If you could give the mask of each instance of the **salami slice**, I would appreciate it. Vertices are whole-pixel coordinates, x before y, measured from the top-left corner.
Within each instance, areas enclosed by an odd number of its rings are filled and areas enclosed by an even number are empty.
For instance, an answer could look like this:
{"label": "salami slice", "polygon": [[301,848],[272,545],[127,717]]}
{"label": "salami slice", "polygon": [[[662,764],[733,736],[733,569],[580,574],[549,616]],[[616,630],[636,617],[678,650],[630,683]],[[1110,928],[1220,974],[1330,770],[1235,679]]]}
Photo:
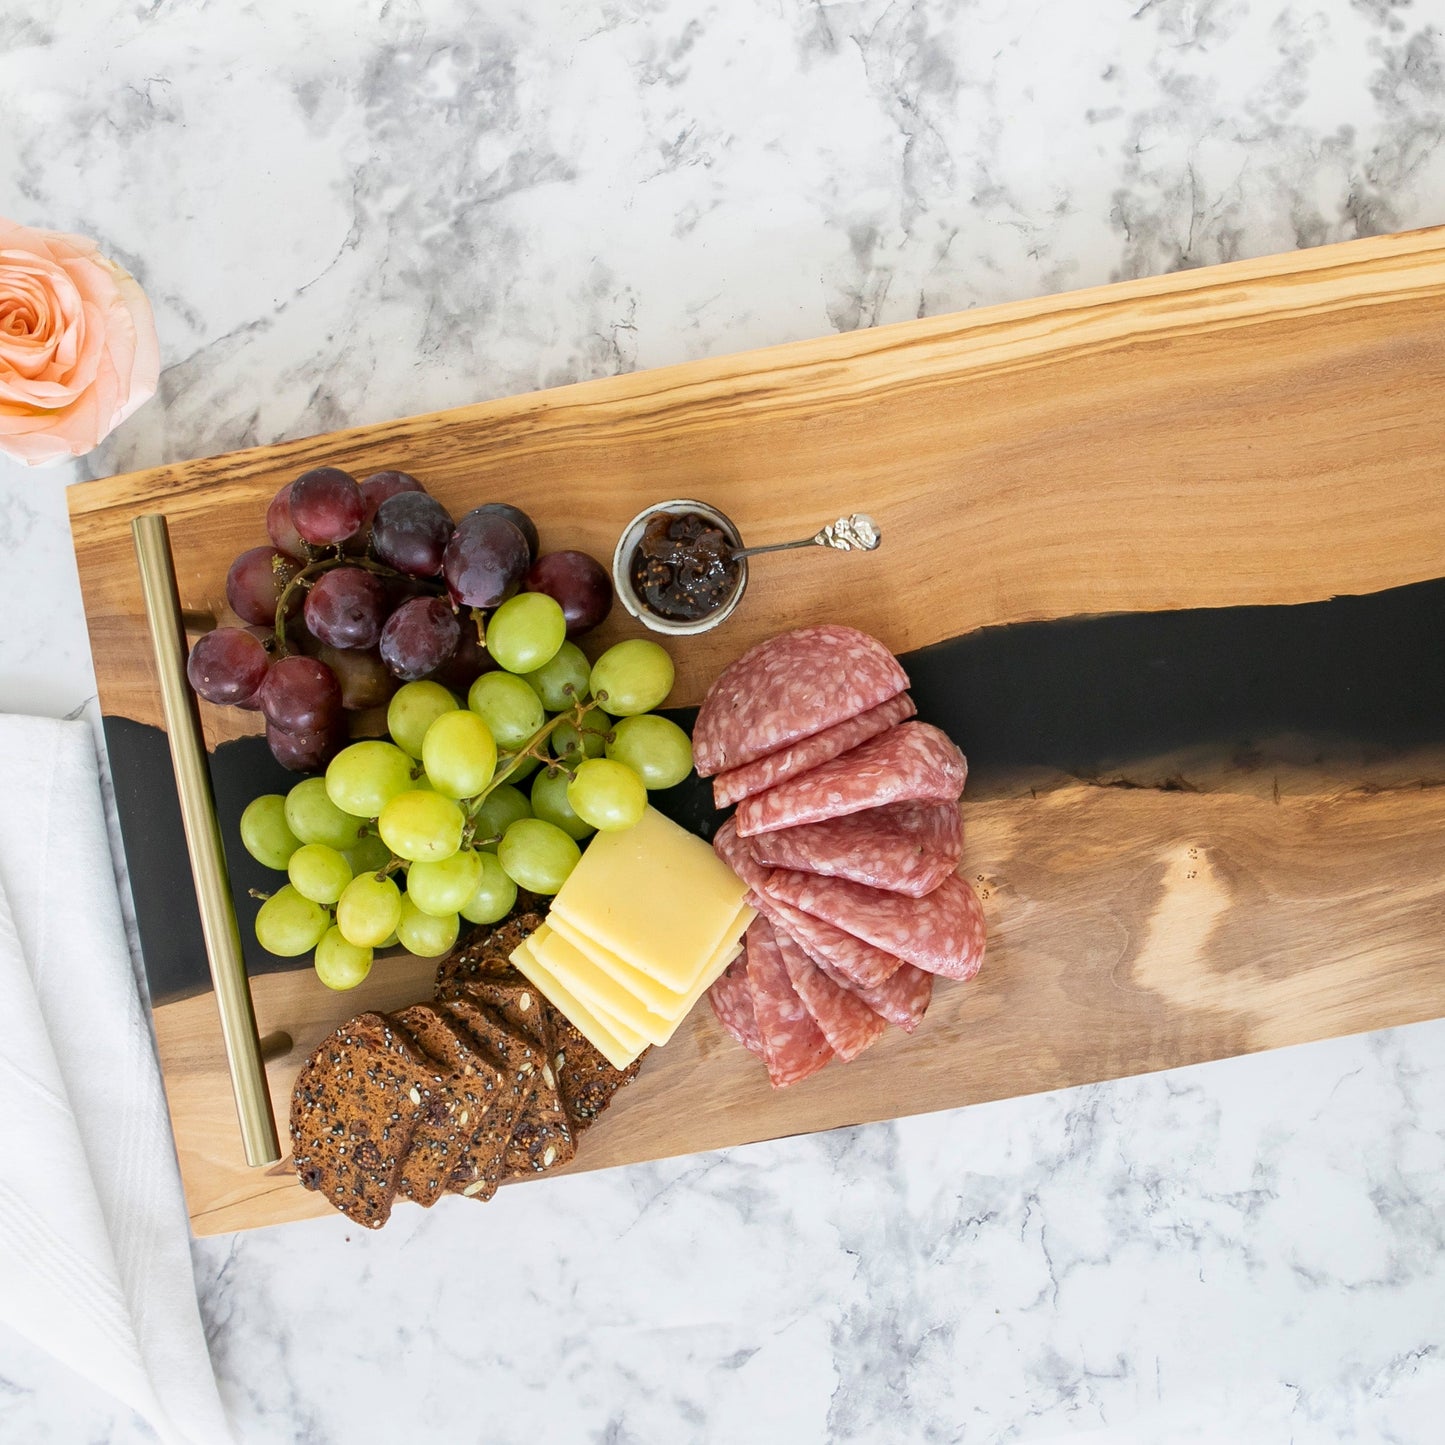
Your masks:
{"label": "salami slice", "polygon": [[963,840],[961,816],[956,802],[903,802],[820,821],[758,834],[748,841],[751,854],[758,864],[842,878],[916,898],[927,895],[955,870],[962,854]]}
{"label": "salami slice", "polygon": [[748,844],[738,836],[734,819],[728,818],[714,836],[712,846],[717,854],[755,894],[764,892],[767,885],[769,870],[756,862]]}
{"label": "salami slice", "polygon": [[906,693],[901,693],[882,704],[752,762],[719,774],[712,780],[715,806],[722,809],[829,761],[884,732],[890,727],[914,716],[917,707]]}
{"label": "salami slice", "polygon": [[850,984],[872,987],[890,978],[902,965],[901,959],[822,919],[808,914],[768,894],[755,894],[759,908],[774,924],[794,937],[815,960],[826,960],[833,975]]}
{"label": "salami slice", "polygon": [[961,795],[968,770],[962,753],[942,731],[928,724],[910,720],[819,767],[742,801],[735,815],[738,834],[744,837],[842,816],[902,801],[953,802]]}
{"label": "salami slice", "polygon": [[786,870],[775,870],[768,879],[768,895],[932,973],[956,979],[971,979],[981,966],[985,944],[985,922],[980,902],[969,884],[954,873],[925,898],[915,899],[845,880]]}
{"label": "salami slice", "polygon": [[770,922],[765,917],[754,920],[746,936],[747,973],[764,1062],[774,1089],[794,1084],[825,1067],[835,1054],[791,983]]}
{"label": "salami slice", "polygon": [[705,778],[752,762],[880,705],[906,689],[909,679],[883,643],[853,628],[828,624],[794,630],[756,645],[722,672],[709,689],[700,708],[693,734],[694,761],[698,774]]}
{"label": "salami slice", "polygon": [[776,928],[792,935],[815,960],[824,961],[834,975],[869,987],[881,983],[900,967],[901,960],[817,918],[813,918],[773,898],[769,888],[771,872],[754,861],[747,842],[737,836],[734,820],[728,819],[713,838],[714,850],[752,890],[748,901],[762,912]]}
{"label": "salami slice", "polygon": [[721,1025],[750,1052],[761,1057],[762,1047],[747,972],[746,954],[744,953],[730,965],[709,989],[709,1000]]}
{"label": "salami slice", "polygon": [[900,1027],[911,1035],[921,1022],[930,1002],[933,989],[934,975],[905,962],[889,979],[874,987],[865,987],[837,979],[882,1018]]}
{"label": "salami slice", "polygon": [[783,930],[775,930],[774,939],[783,959],[789,980],[837,1057],[846,1062],[856,1057],[879,1038],[887,1026],[885,1020],[863,1000],[828,977],[794,939]]}

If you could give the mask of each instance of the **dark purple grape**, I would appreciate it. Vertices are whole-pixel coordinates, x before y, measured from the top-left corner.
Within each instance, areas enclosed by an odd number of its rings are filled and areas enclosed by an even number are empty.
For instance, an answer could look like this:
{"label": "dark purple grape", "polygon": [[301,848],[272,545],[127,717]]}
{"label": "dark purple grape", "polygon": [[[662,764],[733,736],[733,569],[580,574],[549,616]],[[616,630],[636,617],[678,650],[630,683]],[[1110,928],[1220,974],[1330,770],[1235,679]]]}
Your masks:
{"label": "dark purple grape", "polygon": [[276,727],[268,722],[265,734],[272,754],[281,765],[293,771],[314,773],[322,771],[349,740],[345,726],[340,724],[310,732],[293,733]]}
{"label": "dark purple grape", "polygon": [[419,480],[407,473],[395,470],[382,470],[370,475],[359,484],[366,507],[364,525],[369,525],[378,507],[392,496],[407,493],[425,493],[425,489]]}
{"label": "dark purple grape", "polygon": [[372,525],[372,546],[377,559],[411,577],[434,577],[441,572],[444,554],[453,531],[453,520],[441,504],[425,493],[403,492],[387,499],[378,507]]}
{"label": "dark purple grape", "polygon": [[335,673],[341,689],[343,707],[348,711],[361,711],[381,706],[388,702],[399,682],[386,667],[376,649],[340,649],[318,643],[315,656]]}
{"label": "dark purple grape", "polygon": [[[276,655],[274,623],[270,626],[248,624],[243,630],[260,644],[265,652],[269,663]],[[255,692],[233,704],[236,708],[248,711],[259,711],[259,685]],[[295,629],[304,634],[304,627]]]}
{"label": "dark purple grape", "polygon": [[292,518],[299,536],[316,547],[344,542],[361,528],[365,515],[365,503],[356,481],[347,473],[337,468],[323,467],[304,472],[292,485],[289,500]]}
{"label": "dark purple grape", "polygon": [[217,705],[228,706],[243,704],[254,696],[265,677],[270,665],[270,659],[264,646],[254,635],[242,628],[223,627],[204,634],[191,649],[187,665],[187,673],[191,686],[199,696]]}
{"label": "dark purple grape", "polygon": [[382,580],[360,567],[342,566],[325,573],[311,586],[305,602],[304,615],[306,626],[319,641],[338,649],[374,647],[377,643],[389,609],[387,590]]}
{"label": "dark purple grape", "polygon": [[527,572],[524,590],[548,594],[562,606],[567,628],[567,638],[574,638],[600,625],[608,615],[613,603],[613,585],[608,573],[596,559],[581,551],[565,550],[542,555]]}
{"label": "dark purple grape", "polygon": [[280,489],[268,506],[266,518],[266,530],[275,548],[282,553],[301,562],[307,561],[309,554],[308,549],[297,531],[291,514],[290,499],[291,484]]}
{"label": "dark purple grape", "polygon": [[427,680],[436,681],[458,693],[465,695],[477,677],[498,667],[495,659],[479,643],[475,624],[471,617],[464,614],[460,619],[460,638],[452,655],[439,667],[427,675]]}
{"label": "dark purple grape", "polygon": [[496,511],[479,508],[465,515],[458,524],[445,550],[443,570],[451,597],[460,605],[487,609],[497,606],[516,592],[530,564],[527,540],[517,526]]}
{"label": "dark purple grape", "polygon": [[451,607],[441,597],[413,598],[396,610],[387,621],[381,634],[380,655],[391,672],[404,681],[417,680],[436,670],[452,655],[459,641],[460,625]]}
{"label": "dark purple grape", "polygon": [[513,505],[497,502],[484,504],[472,510],[475,514],[490,513],[502,516],[513,523],[522,534],[528,544],[529,563],[536,559],[539,549],[539,538],[536,525],[528,514]]}
{"label": "dark purple grape", "polygon": [[[232,564],[227,576],[226,592],[229,605],[244,622],[259,625],[274,624],[276,610],[282,591],[299,569],[296,561],[269,546],[252,548],[241,554]],[[288,605],[288,616],[300,605],[300,597],[293,594],[294,601]]]}
{"label": "dark purple grape", "polygon": [[259,690],[259,702],[268,722],[277,728],[294,733],[322,732],[341,723],[343,710],[341,688],[334,673],[320,661],[310,657],[291,655],[273,662]]}

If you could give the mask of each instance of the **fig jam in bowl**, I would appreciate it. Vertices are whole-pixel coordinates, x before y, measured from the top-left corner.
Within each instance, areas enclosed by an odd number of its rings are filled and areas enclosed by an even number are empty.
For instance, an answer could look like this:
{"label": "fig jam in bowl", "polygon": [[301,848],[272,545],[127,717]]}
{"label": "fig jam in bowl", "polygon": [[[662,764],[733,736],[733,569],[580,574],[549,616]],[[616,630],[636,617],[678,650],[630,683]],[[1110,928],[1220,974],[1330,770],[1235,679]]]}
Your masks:
{"label": "fig jam in bowl", "polygon": [[617,595],[628,613],[656,632],[674,635],[693,635],[712,629],[733,612],[745,592],[748,574],[747,559],[733,559],[730,553],[743,545],[735,523],[715,508],[696,500],[676,499],[651,506],[634,518],[622,532],[613,558],[613,579]]}

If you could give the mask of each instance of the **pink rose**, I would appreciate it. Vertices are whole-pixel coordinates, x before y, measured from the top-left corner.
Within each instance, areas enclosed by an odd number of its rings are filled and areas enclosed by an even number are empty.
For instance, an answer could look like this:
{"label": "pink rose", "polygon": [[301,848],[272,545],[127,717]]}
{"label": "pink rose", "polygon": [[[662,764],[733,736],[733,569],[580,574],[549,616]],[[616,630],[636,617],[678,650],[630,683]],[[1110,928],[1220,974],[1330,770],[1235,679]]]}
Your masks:
{"label": "pink rose", "polygon": [[0,218],[0,450],[32,465],[86,454],[155,392],[159,371],[159,350],[151,308],[135,278],[100,254],[94,242],[79,236],[34,230]]}

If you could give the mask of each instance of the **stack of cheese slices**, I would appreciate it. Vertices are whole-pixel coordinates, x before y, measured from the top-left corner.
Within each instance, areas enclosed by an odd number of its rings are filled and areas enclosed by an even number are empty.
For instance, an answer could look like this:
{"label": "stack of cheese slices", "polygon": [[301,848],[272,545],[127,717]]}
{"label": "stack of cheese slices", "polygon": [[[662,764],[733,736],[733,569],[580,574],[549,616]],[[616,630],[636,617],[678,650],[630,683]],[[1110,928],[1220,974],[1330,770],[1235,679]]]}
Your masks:
{"label": "stack of cheese slices", "polygon": [[748,888],[706,843],[649,807],[638,825],[624,831],[597,834],[550,906],[546,922],[512,952],[511,961],[617,1068],[627,1068],[650,1045],[666,1044],[693,1006],[739,954],[742,936],[756,914],[744,900]]}

